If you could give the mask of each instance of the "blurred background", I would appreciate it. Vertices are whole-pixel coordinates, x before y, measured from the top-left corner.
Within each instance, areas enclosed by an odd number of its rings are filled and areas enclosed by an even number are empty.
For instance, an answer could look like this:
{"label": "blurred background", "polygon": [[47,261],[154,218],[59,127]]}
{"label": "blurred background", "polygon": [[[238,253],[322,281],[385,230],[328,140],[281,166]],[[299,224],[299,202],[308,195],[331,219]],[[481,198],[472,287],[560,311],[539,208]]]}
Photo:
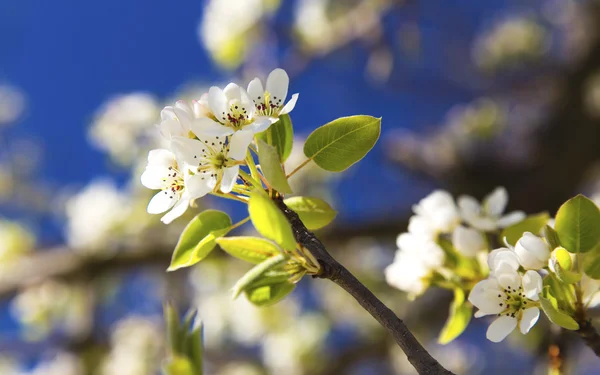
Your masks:
{"label": "blurred background", "polygon": [[[435,357],[459,374],[547,373],[548,323],[538,324],[527,337],[516,334],[498,345],[485,340],[486,319],[474,320],[464,334],[446,347],[435,343],[447,314],[451,293],[433,290],[413,302],[384,282],[383,270],[393,259],[396,235],[406,230],[411,205],[437,187],[481,198],[497,186],[506,186],[510,196],[509,208],[533,213],[548,210],[552,215],[563,201],[579,192],[599,198],[600,186],[600,1],[568,0],[397,0],[182,0],[167,3],[136,0],[74,1],[0,1],[0,375],[158,375],[165,348],[162,303],[168,298],[183,308],[197,308],[205,326],[206,372],[212,375],[314,375],[411,374],[409,363],[382,328],[334,283],[305,278],[290,297],[273,307],[258,309],[242,298],[232,301],[229,289],[248,267],[242,262],[216,251],[205,261],[189,270],[165,273],[178,235],[192,215],[209,206],[229,211],[236,221],[245,213],[243,206],[208,199],[169,227],[144,211],[152,193],[138,182],[149,149],[155,148],[160,109],[178,99],[196,99],[212,85],[236,81],[243,84],[280,66],[291,76],[290,93],[301,93],[292,117],[297,139],[290,163],[292,168],[303,161],[302,140],[316,127],[343,115],[366,114],[384,118],[381,139],[367,158],[339,176],[307,167],[293,178],[295,193],[326,198],[340,212],[334,224],[318,233],[334,255],[408,323]],[[598,374],[598,359],[574,337],[567,336],[566,354],[574,374]]]}

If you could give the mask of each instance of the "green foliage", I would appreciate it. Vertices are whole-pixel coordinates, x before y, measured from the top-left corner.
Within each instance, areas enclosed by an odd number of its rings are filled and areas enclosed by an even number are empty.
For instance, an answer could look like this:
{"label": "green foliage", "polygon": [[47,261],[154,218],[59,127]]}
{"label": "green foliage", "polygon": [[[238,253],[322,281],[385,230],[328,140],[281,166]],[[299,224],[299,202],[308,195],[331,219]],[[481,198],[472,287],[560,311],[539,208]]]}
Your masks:
{"label": "green foliage", "polygon": [[557,212],[555,228],[562,246],[572,253],[584,253],[593,249],[600,243],[600,211],[596,205],[590,200],[582,195],[578,195],[564,203]]}
{"label": "green foliage", "polygon": [[163,368],[165,375],[203,375],[202,336],[202,325],[198,324],[193,328],[194,320],[196,316],[196,312],[192,310],[188,312],[182,324],[179,318],[179,313],[174,305],[167,303],[164,307],[164,314],[169,340],[169,358]]}
{"label": "green foliage", "polygon": [[595,279],[600,279],[600,247],[599,247],[587,253],[583,257],[582,266],[584,271],[590,278]]}
{"label": "green foliage", "polygon": [[278,254],[258,264],[254,267],[238,280],[232,289],[233,294],[233,298],[237,298],[241,292],[245,291],[251,284],[259,280],[264,275],[268,272],[278,267],[287,262],[288,258],[283,254]]}
{"label": "green foliage", "polygon": [[551,249],[555,249],[560,246],[560,241],[558,235],[554,229],[548,225],[547,224],[544,228],[543,233],[545,238]]}
{"label": "green foliage", "polygon": [[518,240],[522,237],[525,232],[530,232],[537,235],[547,223],[550,217],[547,212],[542,212],[542,213],[531,215],[519,222],[506,228],[502,231],[500,240],[503,242],[505,237],[509,245],[515,246]]}
{"label": "green foliage", "polygon": [[376,118],[364,115],[357,116],[342,117],[322,126],[311,133],[307,139],[304,148],[304,152],[307,157],[311,159],[320,167],[326,170],[334,172],[341,172],[360,160],[371,150],[379,138],[381,127],[381,118]]}
{"label": "green foliage", "polygon": [[283,170],[278,152],[276,148],[268,144],[259,138],[257,141],[258,145],[259,159],[261,170],[269,184],[278,191],[284,193],[292,193],[292,190],[288,183],[285,172]]}
{"label": "green foliage", "polygon": [[275,148],[279,157],[280,163],[285,162],[291,153],[293,145],[293,128],[290,116],[287,114],[279,116],[279,121],[273,124],[266,130],[257,135],[258,139],[263,141]]}
{"label": "green foliage", "polygon": [[554,297],[556,302],[559,309],[571,314],[575,311],[575,290],[573,285],[565,283],[559,280],[555,274],[551,273],[548,276],[544,277],[543,282],[544,288],[548,288],[548,293]]}
{"label": "green foliage", "polygon": [[176,246],[168,271],[173,271],[184,267],[188,267],[197,263],[202,260],[213,250],[216,245],[215,239],[225,235],[229,230],[232,224],[230,218],[226,213],[216,210],[206,210],[197,215],[195,218],[191,220],[183,231]]}
{"label": "green foliage", "polygon": [[549,291],[549,287],[545,286],[543,293],[540,296],[540,304],[542,309],[549,319],[552,322],[563,328],[570,330],[575,330],[579,329],[579,324],[571,316],[567,314],[563,311],[559,310],[557,300]]}
{"label": "green foliage", "polygon": [[257,306],[269,306],[278,302],[284,298],[295,289],[295,285],[287,281],[280,282],[275,282],[260,286],[251,286],[245,290],[246,298],[252,303]]}
{"label": "green foliage", "polygon": [[300,218],[306,227],[311,230],[319,229],[327,225],[336,217],[337,213],[327,202],[317,198],[297,196],[285,199],[284,202],[288,207],[298,214]]}
{"label": "green foliage", "polygon": [[295,249],[296,243],[290,224],[280,210],[270,198],[263,192],[255,191],[250,197],[248,208],[252,222],[259,233],[265,237],[273,241],[279,245],[284,249],[291,250]]}
{"label": "green foliage", "polygon": [[250,263],[258,264],[275,255],[280,254],[279,248],[271,242],[265,239],[257,237],[242,236],[238,237],[225,237],[217,239],[216,241],[224,251],[235,257]]}
{"label": "green foliage", "polygon": [[472,313],[472,306],[465,301],[465,292],[461,289],[454,289],[454,299],[450,307],[450,314],[438,338],[438,343],[443,344],[448,344],[460,335],[467,327],[470,321]]}
{"label": "green foliage", "polygon": [[565,249],[561,247],[557,247],[553,252],[552,256],[552,260],[554,263],[554,271],[558,279],[563,282],[567,284],[573,284],[577,282],[581,279],[582,275],[578,273],[571,271],[572,263],[571,257],[569,252]]}

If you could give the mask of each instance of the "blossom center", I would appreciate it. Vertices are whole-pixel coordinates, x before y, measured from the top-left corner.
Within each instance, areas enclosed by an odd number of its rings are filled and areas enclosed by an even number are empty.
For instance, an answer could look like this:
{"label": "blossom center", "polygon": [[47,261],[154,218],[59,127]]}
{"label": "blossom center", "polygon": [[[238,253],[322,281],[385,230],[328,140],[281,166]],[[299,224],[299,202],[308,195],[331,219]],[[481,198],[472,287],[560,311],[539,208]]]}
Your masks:
{"label": "blossom center", "polygon": [[271,94],[267,91],[264,92],[264,98],[258,97],[260,103],[255,103],[257,114],[263,116],[267,116],[271,117],[278,116],[282,105],[283,98],[271,97]]}
{"label": "blossom center", "polygon": [[504,307],[504,311],[498,314],[498,316],[507,316],[521,320],[522,312],[526,309],[537,305],[537,302],[527,298],[524,292],[522,286],[517,289],[509,286],[504,290],[504,293],[499,293],[497,297],[503,301],[499,302],[499,306]]}
{"label": "blossom center", "polygon": [[178,170],[177,166],[169,166],[167,177],[163,178],[164,188],[163,187],[164,194],[170,195],[171,199],[182,194],[185,187],[184,183],[183,174]]}
{"label": "blossom center", "polygon": [[247,114],[247,110],[237,100],[233,100],[230,106],[228,113],[224,113],[222,118],[225,125],[230,127],[234,129],[240,129],[247,124],[251,123],[250,118],[251,117]]}

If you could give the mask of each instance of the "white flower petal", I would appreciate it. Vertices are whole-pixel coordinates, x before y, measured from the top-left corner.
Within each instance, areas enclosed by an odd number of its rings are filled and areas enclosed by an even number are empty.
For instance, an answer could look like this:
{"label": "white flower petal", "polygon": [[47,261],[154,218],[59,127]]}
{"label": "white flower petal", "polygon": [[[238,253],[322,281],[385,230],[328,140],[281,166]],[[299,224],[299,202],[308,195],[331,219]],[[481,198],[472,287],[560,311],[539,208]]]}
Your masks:
{"label": "white flower petal", "polygon": [[266,85],[266,89],[271,95],[271,101],[278,106],[282,105],[287,96],[288,89],[289,83],[289,78],[286,72],[282,69],[279,68],[272,71],[269,75],[267,79]]}
{"label": "white flower petal", "polygon": [[539,308],[535,307],[530,307],[532,308],[525,309],[522,314],[521,320],[519,326],[522,334],[527,334],[531,328],[535,325],[539,318],[540,314]]}
{"label": "white flower petal", "polygon": [[517,270],[520,266],[518,257],[515,252],[507,248],[500,248],[492,251],[488,256],[488,266],[492,273],[502,263],[507,263],[513,270]]}
{"label": "white flower petal", "polygon": [[543,283],[541,275],[535,271],[529,270],[525,274],[522,278],[522,284],[524,293],[526,296],[528,298],[535,301],[539,300],[538,296],[542,291]]}
{"label": "white flower petal", "polygon": [[233,129],[223,125],[211,119],[206,117],[195,119],[191,125],[191,130],[198,138],[202,138],[207,135],[212,137],[217,136],[224,136],[229,135],[234,133]]}
{"label": "white flower petal", "polygon": [[184,129],[181,123],[177,120],[173,119],[164,120],[158,125],[160,133],[166,140],[170,140],[174,136],[186,136]]}
{"label": "white flower petal", "polygon": [[257,104],[264,102],[264,89],[261,80],[258,78],[254,78],[249,84],[247,89],[248,93],[253,101]]}
{"label": "white flower petal", "polygon": [[191,166],[198,166],[202,156],[202,150],[204,146],[200,141],[187,138],[179,137],[174,137],[171,142],[171,147],[173,151],[178,159],[183,161]]}
{"label": "white flower petal", "polygon": [[488,328],[486,335],[487,339],[493,342],[501,342],[505,338],[516,328],[517,324],[517,319],[507,316],[501,316],[494,321]]}
{"label": "white flower petal", "polygon": [[212,180],[207,173],[200,174],[194,175],[186,179],[186,191],[190,198],[191,199],[196,199],[204,196],[213,190],[214,186],[210,186],[210,181]]}
{"label": "white flower petal", "polygon": [[503,216],[497,220],[497,225],[501,228],[505,228],[512,225],[520,222],[526,218],[526,214],[524,212],[520,211],[515,211]]}
{"label": "white flower petal", "polygon": [[147,212],[151,214],[158,214],[166,211],[173,207],[177,201],[177,196],[169,191],[161,191],[154,195],[154,196],[150,201],[147,208]]}
{"label": "white flower petal", "polygon": [[173,208],[173,209],[162,217],[161,220],[164,224],[169,224],[174,220],[183,215],[189,206],[189,200],[187,199],[181,199]]}
{"label": "white flower petal", "polygon": [[498,267],[494,270],[494,274],[500,285],[505,288],[509,288],[512,290],[518,290],[522,285],[522,281],[521,277],[518,272],[513,269],[505,262],[501,262]]}
{"label": "white flower petal", "polygon": [[506,296],[495,279],[487,279],[479,282],[475,285],[469,294],[468,299],[473,305],[479,309],[479,316],[482,316],[492,314],[498,314],[505,310],[506,306],[503,304]]}
{"label": "white flower petal", "polygon": [[293,94],[291,98],[281,110],[280,113],[280,115],[284,115],[290,113],[295,107],[299,94],[295,93],[297,94]]}
{"label": "white flower petal", "polygon": [[246,126],[244,129],[248,129],[252,131],[252,132],[256,134],[264,131],[268,129],[272,122],[269,118],[265,117],[257,117],[252,124]]}
{"label": "white flower petal", "polygon": [[233,83],[229,83],[223,90],[224,95],[225,95],[229,102],[230,101],[234,101],[241,102],[240,89],[240,88],[237,84]]}
{"label": "white flower petal", "polygon": [[173,120],[177,118],[172,106],[168,106],[164,107],[160,114],[161,118],[161,120]]}
{"label": "white flower petal", "polygon": [[479,216],[481,208],[477,200],[472,197],[467,195],[463,195],[458,198],[457,203],[460,211],[464,219],[468,221],[467,217],[471,218],[474,217]]}
{"label": "white flower petal", "polygon": [[208,103],[211,111],[212,111],[216,118],[224,122],[225,122],[227,118],[226,115],[229,111],[227,98],[224,93],[219,87],[214,86],[209,89],[208,96]]}
{"label": "white flower petal", "polygon": [[246,113],[246,115],[249,119],[254,117],[254,115],[256,108],[253,101],[245,89],[241,88],[239,88],[241,100],[240,103],[244,111],[245,109]]}
{"label": "white flower petal", "polygon": [[149,152],[148,157],[148,165],[154,167],[162,167],[167,168],[176,164],[175,159],[175,155],[171,151],[164,149],[154,149]]}
{"label": "white flower petal", "polygon": [[498,187],[483,199],[483,203],[484,209],[490,216],[494,217],[498,217],[503,213],[508,202],[508,193],[504,187]]}
{"label": "white flower petal", "polygon": [[455,227],[452,237],[452,242],[455,248],[461,253],[466,256],[470,257],[474,256],[481,250],[485,249],[485,240],[481,233],[474,229],[461,226]]}
{"label": "white flower petal", "polygon": [[236,166],[225,168],[223,172],[220,189],[224,193],[229,193],[232,189],[236,182],[239,171],[239,167],[237,164]]}
{"label": "white flower petal", "polygon": [[229,149],[228,156],[229,157],[235,160],[244,160],[246,156],[248,148],[255,134],[250,130],[242,130],[233,134],[230,139],[230,145]]}
{"label": "white flower petal", "polygon": [[165,173],[165,169],[159,168],[146,168],[144,172],[142,173],[141,178],[141,184],[150,189],[162,189],[164,186],[163,178],[168,172]]}

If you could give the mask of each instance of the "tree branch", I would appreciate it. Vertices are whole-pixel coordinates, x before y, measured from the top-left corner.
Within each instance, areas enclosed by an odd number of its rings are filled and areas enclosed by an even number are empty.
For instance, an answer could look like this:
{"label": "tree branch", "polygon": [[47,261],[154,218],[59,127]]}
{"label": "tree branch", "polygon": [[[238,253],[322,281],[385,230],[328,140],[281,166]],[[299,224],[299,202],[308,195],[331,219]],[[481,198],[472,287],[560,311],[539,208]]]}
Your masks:
{"label": "tree branch", "polygon": [[587,346],[600,358],[600,335],[592,324],[590,320],[583,320],[578,322],[580,326],[579,330],[576,331],[580,336]]}
{"label": "tree branch", "polygon": [[408,360],[420,374],[452,374],[433,358],[417,340],[402,320],[398,317],[352,274],[329,254],[325,247],[315,235],[306,228],[296,213],[287,207],[280,196],[274,200],[291,224],[297,242],[310,251],[313,256],[317,259],[321,267],[321,271],[316,277],[328,279],[339,285],[356,299],[359,304],[366,310],[385,328],[391,333],[397,343],[407,356]]}

